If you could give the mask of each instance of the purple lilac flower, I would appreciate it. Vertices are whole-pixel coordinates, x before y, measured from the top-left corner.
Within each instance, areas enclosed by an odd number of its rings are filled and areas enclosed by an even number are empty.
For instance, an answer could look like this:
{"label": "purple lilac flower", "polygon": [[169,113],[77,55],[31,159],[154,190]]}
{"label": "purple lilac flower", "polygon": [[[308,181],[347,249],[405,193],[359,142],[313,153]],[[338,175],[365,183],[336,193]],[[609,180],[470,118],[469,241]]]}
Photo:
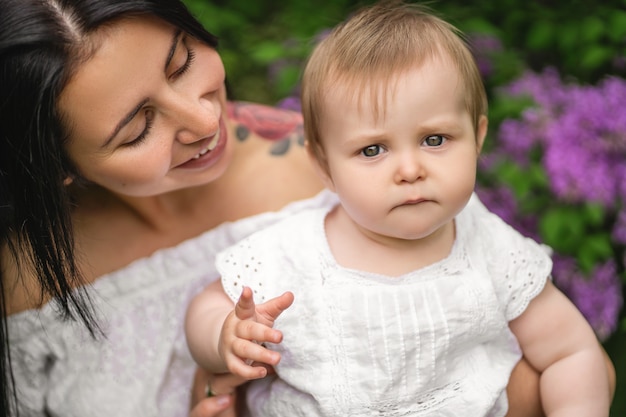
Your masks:
{"label": "purple lilac flower", "polygon": [[544,162],[547,172],[554,180],[552,185],[556,194],[567,200],[576,201],[593,201],[602,203],[610,208],[618,197],[618,183],[622,181],[614,176],[614,169],[626,162],[626,120],[620,113],[626,104],[626,97],[616,100],[615,93],[626,94],[626,83],[616,83],[616,79],[609,79],[597,88],[587,87],[569,87],[569,103],[564,106],[554,122],[546,128],[545,142],[546,152]]}
{"label": "purple lilac flower", "polygon": [[499,152],[507,155],[515,162],[522,166],[527,166],[529,163],[529,154],[531,150],[539,141],[539,137],[538,128],[526,121],[531,117],[537,112],[532,109],[528,109],[524,114],[522,120],[509,119],[505,120],[500,124],[498,134],[498,140],[500,148]]}
{"label": "purple lilac flower", "polygon": [[617,329],[619,318],[619,313],[623,304],[621,283],[616,271],[616,265],[613,259],[597,266],[587,278],[577,268],[575,259],[554,255],[554,282],[572,301],[578,308],[591,325],[600,340],[605,340]]}
{"label": "purple lilac flower", "polygon": [[530,237],[537,241],[540,241],[540,237],[537,231],[537,218],[534,216],[525,215],[519,212],[516,199],[511,189],[503,186],[491,187],[486,187],[476,186],[476,192],[483,204],[492,212],[500,217],[508,224],[526,237]]}
{"label": "purple lilac flower", "polygon": [[521,96],[526,95],[532,97],[540,108],[542,108],[549,112],[556,106],[567,102],[566,92],[563,87],[559,74],[554,68],[547,68],[541,73],[527,72],[517,80],[502,88],[503,91],[513,96]]}
{"label": "purple lilac flower", "polygon": [[[580,204],[595,202],[602,204],[608,212],[618,215],[611,231],[612,241],[618,245],[626,245],[626,180],[626,118],[626,80],[615,77],[608,77],[596,86],[585,86],[563,83],[555,70],[549,69],[540,74],[528,73],[502,90],[506,93],[515,96],[529,96],[536,104],[525,110],[519,118],[506,120],[501,124],[495,149],[490,159],[506,158],[523,166],[530,162],[531,151],[536,148],[541,149],[542,164],[550,184],[551,191],[558,202]],[[599,338],[604,340],[616,330],[623,301],[623,285],[617,273],[618,265],[612,258],[596,265],[588,277],[581,272],[575,259],[559,254],[554,254],[554,282],[574,303],[591,324]],[[504,196],[502,191],[496,190],[484,194],[485,201],[521,232],[531,237],[537,223],[529,223],[527,232],[523,232],[525,218],[515,211],[515,207]],[[619,254],[621,265],[626,264],[626,252]]]}
{"label": "purple lilac flower", "polygon": [[503,45],[498,37],[482,33],[473,33],[468,36],[468,42],[471,47],[477,65],[480,73],[484,78],[488,78],[494,71],[492,59],[493,54],[503,50]]}
{"label": "purple lilac flower", "polygon": [[279,108],[301,112],[301,104],[300,100],[298,96],[290,96],[283,99],[277,103],[277,107]]}
{"label": "purple lilac flower", "polygon": [[514,194],[509,188],[503,187],[494,187],[488,188],[477,186],[476,192],[483,204],[492,212],[496,214],[506,222],[510,224],[513,222],[517,215],[516,202]]}
{"label": "purple lilac flower", "polygon": [[597,86],[583,86],[572,84],[563,84],[555,70],[549,69],[540,74],[528,73],[503,90],[513,95],[530,95],[537,105],[524,112],[519,120],[505,120],[498,131],[500,147],[498,151],[509,155],[515,161],[522,164],[527,163],[529,151],[537,144],[543,148],[543,164],[555,195],[566,202],[598,202],[607,207],[615,207],[616,202],[625,200],[626,188],[619,173],[626,173],[626,114],[626,80],[615,77],[607,78]]}
{"label": "purple lilac flower", "polygon": [[[622,181],[618,183],[618,191],[621,201],[626,204],[626,181]],[[615,172],[612,174],[614,175],[618,178],[626,178],[626,165],[620,165],[615,168]]]}
{"label": "purple lilac flower", "polygon": [[616,200],[616,183],[613,172],[612,164],[606,159],[606,155],[591,152],[579,146],[571,146],[569,152],[564,152],[562,147],[568,146],[565,139],[558,139],[545,148],[543,162],[547,174],[551,181],[551,186],[555,194],[565,201],[576,202],[589,201],[601,203],[605,206],[611,207]]}
{"label": "purple lilac flower", "polygon": [[497,157],[494,157],[493,153],[483,153],[478,160],[478,170],[490,171],[495,165],[496,167]]}
{"label": "purple lilac flower", "polygon": [[617,218],[612,230],[612,239],[617,243],[624,245],[626,245],[626,208],[622,208],[622,210],[618,213]]}

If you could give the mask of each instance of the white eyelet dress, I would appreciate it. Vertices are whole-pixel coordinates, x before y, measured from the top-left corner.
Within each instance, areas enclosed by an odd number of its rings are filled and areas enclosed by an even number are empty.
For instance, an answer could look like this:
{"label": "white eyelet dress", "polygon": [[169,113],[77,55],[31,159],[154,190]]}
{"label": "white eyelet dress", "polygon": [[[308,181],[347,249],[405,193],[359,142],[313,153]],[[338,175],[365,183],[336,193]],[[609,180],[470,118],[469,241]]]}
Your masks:
{"label": "white eyelet dress", "polygon": [[281,315],[274,325],[285,335],[282,344],[269,346],[283,355],[275,377],[253,382],[249,390],[248,403],[252,416],[288,416],[503,416],[507,409],[506,386],[512,369],[521,356],[518,344],[507,324],[522,313],[534,297],[540,293],[551,272],[552,264],[546,248],[521,235],[484,207],[475,195],[456,219],[456,239],[448,258],[400,277],[388,277],[341,267],[333,258],[325,236],[323,220],[335,203],[322,208],[308,209],[252,235],[218,255],[217,264],[225,290],[234,302],[239,298],[243,285],[252,287],[257,304],[288,291],[295,294],[294,304]]}

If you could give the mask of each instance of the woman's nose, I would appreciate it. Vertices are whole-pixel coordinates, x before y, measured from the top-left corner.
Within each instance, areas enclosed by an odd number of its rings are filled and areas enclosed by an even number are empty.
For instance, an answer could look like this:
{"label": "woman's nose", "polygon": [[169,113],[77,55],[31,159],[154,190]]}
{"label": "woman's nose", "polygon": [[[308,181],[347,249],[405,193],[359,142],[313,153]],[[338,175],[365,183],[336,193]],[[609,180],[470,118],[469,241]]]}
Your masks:
{"label": "woman's nose", "polygon": [[190,144],[207,137],[215,134],[218,129],[221,109],[217,104],[206,98],[202,98],[195,100],[181,100],[178,104],[176,111],[172,111],[172,117],[178,124],[178,129],[176,135],[176,139],[183,144]]}
{"label": "woman's nose", "polygon": [[423,163],[420,159],[419,150],[412,150],[404,152],[398,156],[395,174],[395,181],[398,183],[412,183],[422,178],[425,174]]}

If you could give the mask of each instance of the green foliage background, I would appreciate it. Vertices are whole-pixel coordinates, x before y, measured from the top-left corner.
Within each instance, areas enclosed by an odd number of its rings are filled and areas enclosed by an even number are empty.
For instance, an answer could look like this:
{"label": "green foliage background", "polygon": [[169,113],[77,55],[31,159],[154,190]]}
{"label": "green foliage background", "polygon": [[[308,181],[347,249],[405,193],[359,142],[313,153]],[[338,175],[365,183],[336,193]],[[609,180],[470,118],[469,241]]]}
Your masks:
{"label": "green foliage background", "polygon": [[[504,43],[507,53],[498,57],[498,77],[491,82],[500,83],[516,75],[523,66],[540,69],[548,65],[556,66],[564,74],[593,83],[608,73],[624,73],[624,68],[617,70],[613,62],[617,59],[626,60],[626,0],[606,0],[601,3],[590,0],[557,1],[489,0],[462,1],[458,0],[428,1],[431,7],[466,33],[477,32],[495,35]],[[220,38],[220,51],[226,67],[232,93],[235,98],[272,104],[289,94],[297,82],[302,63],[320,31],[333,26],[358,7],[373,2],[369,0],[336,0],[318,1],[292,0],[284,3],[266,0],[183,0],[209,30]],[[277,63],[281,65],[277,75],[268,76],[268,70]]]}
{"label": "green foliage background", "polygon": [[[476,33],[491,35],[502,41],[503,50],[492,56],[493,71],[486,84],[490,98],[490,127],[498,125],[501,120],[519,113],[528,103],[504,99],[496,94],[496,88],[519,76],[526,68],[539,71],[548,66],[557,68],[563,78],[591,84],[597,82],[608,74],[626,77],[626,0],[606,0],[602,2],[578,0],[567,1],[479,0],[472,1],[440,0],[427,3],[441,15],[467,34]],[[339,0],[317,1],[293,0],[282,2],[266,0],[183,0],[207,28],[220,38],[220,52],[226,68],[230,98],[273,104],[292,94],[297,86],[302,65],[320,33],[338,23],[358,7],[373,1]],[[589,206],[582,211],[565,208],[556,209],[542,219],[542,233],[554,244],[570,245],[577,240],[566,234],[586,234],[600,223],[602,214],[597,207]],[[618,371],[617,393],[611,416],[626,416],[626,336],[626,326],[604,344]],[[545,187],[546,178],[544,172],[521,172],[512,164],[498,172],[518,196],[531,187]],[[602,257],[607,249],[601,240],[586,239],[586,244],[597,247],[578,251],[589,256],[579,258],[582,268],[590,269],[596,260],[595,256]],[[490,128],[490,136],[496,130]]]}

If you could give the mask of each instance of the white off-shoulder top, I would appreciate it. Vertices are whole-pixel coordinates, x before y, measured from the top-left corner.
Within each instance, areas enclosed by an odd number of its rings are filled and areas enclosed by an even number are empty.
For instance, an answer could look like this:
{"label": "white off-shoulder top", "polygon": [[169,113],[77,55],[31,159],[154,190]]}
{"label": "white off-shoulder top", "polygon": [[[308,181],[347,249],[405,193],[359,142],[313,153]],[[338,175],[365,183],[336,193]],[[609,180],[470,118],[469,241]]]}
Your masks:
{"label": "white off-shoulder top", "polygon": [[90,290],[106,337],[94,341],[80,324],[64,321],[56,312],[53,304],[47,304],[42,309],[25,311],[8,317],[11,356],[21,416],[108,417],[168,416],[188,416],[191,384],[195,366],[187,348],[183,328],[184,315],[191,298],[218,276],[213,262],[217,253],[255,231],[306,207],[325,206],[331,196],[322,192],[317,198],[294,203],[277,212],[266,213],[223,225],[174,247],[161,250],[124,268],[97,279]]}

